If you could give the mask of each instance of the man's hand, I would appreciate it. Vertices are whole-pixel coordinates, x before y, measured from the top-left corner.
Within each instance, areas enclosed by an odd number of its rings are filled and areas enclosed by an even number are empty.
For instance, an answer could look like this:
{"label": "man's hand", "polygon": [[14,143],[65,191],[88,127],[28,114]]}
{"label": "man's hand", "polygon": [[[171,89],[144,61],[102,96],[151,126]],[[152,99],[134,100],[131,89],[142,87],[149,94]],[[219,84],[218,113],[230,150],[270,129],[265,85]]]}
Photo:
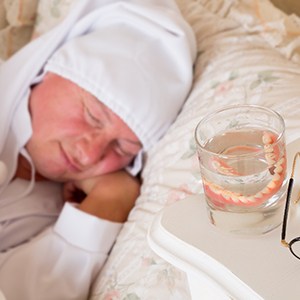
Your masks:
{"label": "man's hand", "polygon": [[65,184],[64,192],[64,196],[67,201],[74,201],[74,192],[80,190],[84,192],[85,196],[78,206],[78,208],[88,213],[103,219],[105,219],[116,222],[125,222],[131,209],[132,209],[140,191],[140,181],[123,170],[120,171],[95,177],[88,179]]}

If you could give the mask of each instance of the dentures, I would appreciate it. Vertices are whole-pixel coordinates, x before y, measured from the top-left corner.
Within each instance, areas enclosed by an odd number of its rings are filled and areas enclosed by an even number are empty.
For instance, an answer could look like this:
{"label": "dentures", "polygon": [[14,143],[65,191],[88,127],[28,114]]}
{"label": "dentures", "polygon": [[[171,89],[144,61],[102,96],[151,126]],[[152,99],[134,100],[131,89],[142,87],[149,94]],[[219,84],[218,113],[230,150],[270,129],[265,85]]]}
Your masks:
{"label": "dentures", "polygon": [[[285,153],[280,159],[280,154],[281,152],[278,143],[276,143],[278,137],[274,134],[269,132],[264,132],[262,139],[264,146],[265,159],[269,167],[269,171],[272,176],[270,181],[263,189],[256,193],[251,195],[247,195],[240,193],[227,190],[218,185],[203,179],[203,184],[206,195],[215,202],[222,204],[230,204],[242,206],[255,206],[259,205],[267,200],[280,190],[285,177],[286,167],[286,162]],[[227,165],[224,161],[214,159],[211,163],[211,167],[220,174],[225,175],[240,176],[239,172],[232,167]],[[243,149],[247,151],[251,149]]]}

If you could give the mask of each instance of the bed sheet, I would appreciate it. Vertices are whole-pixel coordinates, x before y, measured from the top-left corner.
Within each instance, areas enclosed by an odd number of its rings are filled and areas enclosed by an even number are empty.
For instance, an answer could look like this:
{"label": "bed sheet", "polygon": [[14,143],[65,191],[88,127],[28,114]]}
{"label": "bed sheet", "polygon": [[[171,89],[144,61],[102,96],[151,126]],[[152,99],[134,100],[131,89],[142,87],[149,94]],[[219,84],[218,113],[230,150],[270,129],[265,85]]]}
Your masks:
{"label": "bed sheet", "polygon": [[165,206],[189,195],[198,193],[202,190],[193,134],[196,124],[205,114],[222,106],[237,103],[259,104],[270,107],[278,111],[285,118],[287,142],[299,136],[300,96],[300,51],[300,19],[293,15],[288,16],[275,8],[268,0],[188,0],[179,0],[178,4],[195,31],[198,47],[198,57],[195,68],[195,76],[193,88],[180,114],[163,139],[149,152],[146,164],[142,174],[143,182],[141,194],[123,229],[120,234],[106,264],[94,283],[90,300],[124,299],[131,300],[170,299],[174,300],[191,299],[186,275],[163,260],[151,251],[147,243],[147,231],[155,214]]}
{"label": "bed sheet", "polygon": [[[115,299],[132,300],[170,299],[175,300],[191,299],[185,274],[163,260],[151,251],[147,243],[147,231],[156,213],[166,206],[180,199],[184,199],[187,195],[200,193],[202,188],[193,134],[195,126],[204,115],[222,106],[237,103],[248,103],[268,106],[282,114],[286,122],[286,136],[288,142],[299,136],[300,95],[300,19],[295,15],[287,15],[274,7],[269,0],[176,0],[184,15],[195,31],[198,49],[193,88],[180,114],[163,139],[149,151],[142,175],[143,183],[140,197],[118,237],[106,264],[94,283],[91,291],[90,300],[111,300]],[[14,52],[31,39],[44,33],[61,21],[75,0],[31,0],[33,5],[27,8],[27,17],[21,18],[16,15],[17,9],[16,4],[20,8],[27,0],[0,1],[0,18],[5,13],[7,21],[0,25],[0,52],[8,47],[7,40],[1,40],[1,33],[13,27],[26,27],[31,33],[21,37],[19,42],[15,42]],[[5,59],[12,53],[7,53],[1,59]],[[4,7],[2,1],[12,5]],[[8,20],[8,10],[12,16]],[[33,16],[37,17],[33,24]]]}

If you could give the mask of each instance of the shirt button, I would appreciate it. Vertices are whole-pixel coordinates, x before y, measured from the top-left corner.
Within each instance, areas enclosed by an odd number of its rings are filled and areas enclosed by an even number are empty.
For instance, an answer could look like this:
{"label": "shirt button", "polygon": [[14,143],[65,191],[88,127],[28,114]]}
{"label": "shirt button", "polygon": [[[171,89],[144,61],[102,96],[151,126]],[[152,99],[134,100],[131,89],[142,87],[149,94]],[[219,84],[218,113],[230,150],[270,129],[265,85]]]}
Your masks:
{"label": "shirt button", "polygon": [[2,161],[0,161],[0,185],[4,184],[4,183],[7,178],[8,172],[6,164]]}

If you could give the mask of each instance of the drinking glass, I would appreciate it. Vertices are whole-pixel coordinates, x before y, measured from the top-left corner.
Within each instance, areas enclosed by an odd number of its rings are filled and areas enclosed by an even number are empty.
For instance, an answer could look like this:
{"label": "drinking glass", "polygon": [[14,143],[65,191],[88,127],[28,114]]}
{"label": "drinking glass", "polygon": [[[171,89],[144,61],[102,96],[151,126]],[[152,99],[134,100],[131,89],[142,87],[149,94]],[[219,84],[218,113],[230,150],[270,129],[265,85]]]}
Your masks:
{"label": "drinking glass", "polygon": [[266,233],[280,225],[286,189],[286,168],[285,127],[283,118],[275,111],[268,108],[254,105],[236,105],[220,109],[204,117],[198,124],[195,131],[195,136],[202,180],[210,222],[217,227],[228,232],[240,234],[253,235]]}

